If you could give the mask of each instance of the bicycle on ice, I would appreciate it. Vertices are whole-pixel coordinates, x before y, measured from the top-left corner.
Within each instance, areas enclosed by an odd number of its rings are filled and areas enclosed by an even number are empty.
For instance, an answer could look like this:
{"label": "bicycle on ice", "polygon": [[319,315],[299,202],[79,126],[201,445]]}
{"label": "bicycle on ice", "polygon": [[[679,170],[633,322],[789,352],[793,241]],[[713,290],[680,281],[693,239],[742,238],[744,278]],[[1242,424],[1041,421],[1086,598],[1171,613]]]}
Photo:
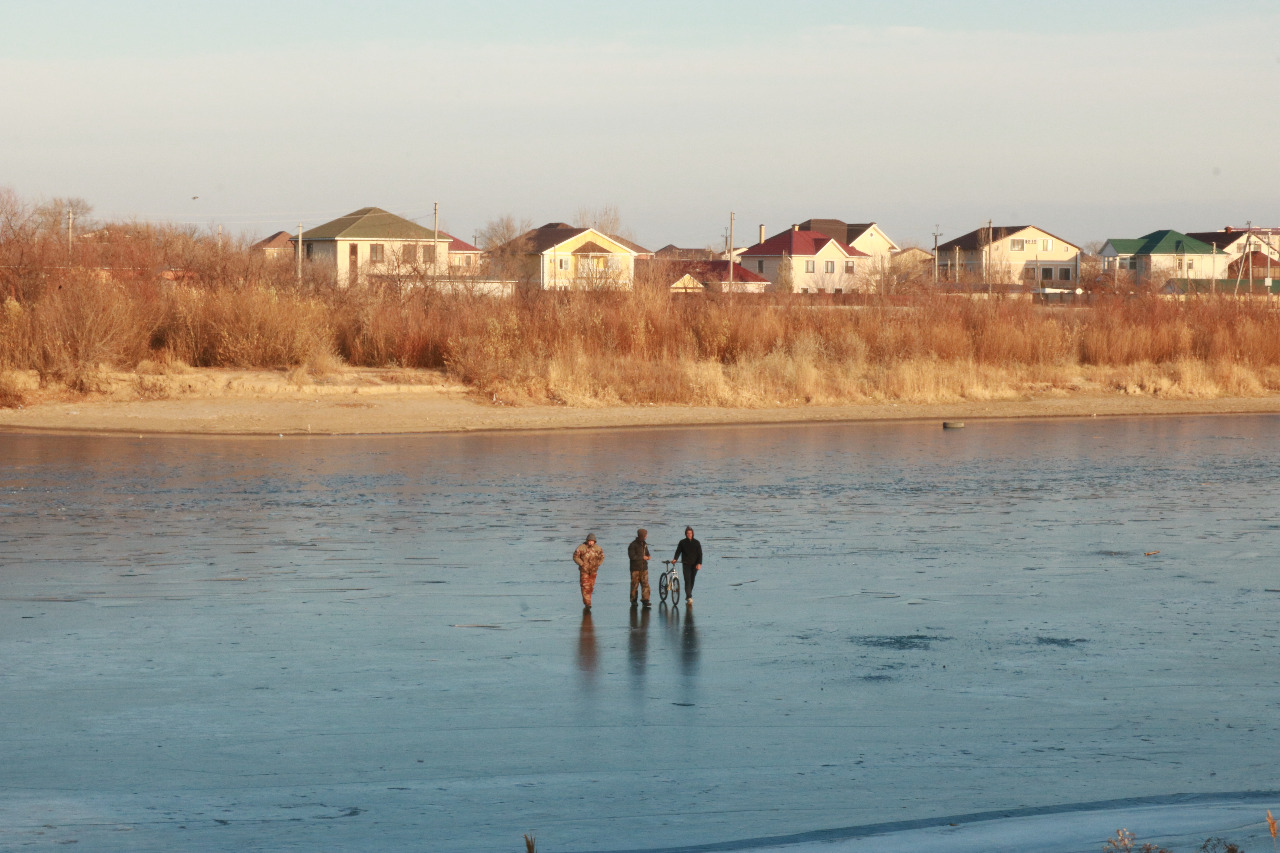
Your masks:
{"label": "bicycle on ice", "polygon": [[673,606],[678,605],[681,583],[676,568],[677,560],[662,560],[663,564],[667,567],[659,578],[658,589],[660,601],[665,603],[669,592]]}

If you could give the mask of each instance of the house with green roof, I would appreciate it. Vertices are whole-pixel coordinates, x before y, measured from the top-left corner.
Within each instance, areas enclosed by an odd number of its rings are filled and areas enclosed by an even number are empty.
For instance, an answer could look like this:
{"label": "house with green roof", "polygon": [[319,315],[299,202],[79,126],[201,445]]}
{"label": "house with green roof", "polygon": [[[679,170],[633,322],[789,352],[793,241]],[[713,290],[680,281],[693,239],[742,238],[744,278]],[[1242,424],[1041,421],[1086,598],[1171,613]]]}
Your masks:
{"label": "house with green roof", "polygon": [[1215,279],[1225,277],[1228,264],[1232,258],[1230,254],[1208,243],[1177,231],[1167,229],[1152,232],[1139,238],[1114,238],[1107,241],[1099,253],[1105,270],[1117,275],[1124,270],[1136,279],[1159,278]]}
{"label": "house with green roof", "polygon": [[451,237],[376,207],[365,207],[301,233],[304,258],[307,262],[331,268],[338,286],[343,287],[369,280],[385,280],[409,282],[448,274]]}

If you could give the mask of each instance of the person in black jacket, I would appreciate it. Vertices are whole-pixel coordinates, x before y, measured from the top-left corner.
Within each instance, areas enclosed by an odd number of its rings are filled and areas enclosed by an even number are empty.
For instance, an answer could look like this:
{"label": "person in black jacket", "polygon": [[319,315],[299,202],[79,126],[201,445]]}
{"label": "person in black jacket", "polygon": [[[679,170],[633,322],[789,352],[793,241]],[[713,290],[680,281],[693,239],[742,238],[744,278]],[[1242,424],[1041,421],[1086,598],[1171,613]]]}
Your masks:
{"label": "person in black jacket", "polygon": [[682,565],[686,603],[690,605],[693,601],[692,595],[696,573],[700,570],[703,560],[702,546],[694,536],[694,530],[690,527],[685,527],[685,538],[680,541],[676,547],[673,560],[680,560]]}

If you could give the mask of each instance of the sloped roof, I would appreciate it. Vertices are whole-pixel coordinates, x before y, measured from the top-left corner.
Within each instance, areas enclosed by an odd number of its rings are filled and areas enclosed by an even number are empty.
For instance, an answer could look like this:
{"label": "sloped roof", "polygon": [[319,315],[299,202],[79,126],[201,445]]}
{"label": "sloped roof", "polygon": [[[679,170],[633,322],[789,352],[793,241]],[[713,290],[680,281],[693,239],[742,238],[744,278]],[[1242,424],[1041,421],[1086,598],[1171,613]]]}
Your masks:
{"label": "sloped roof", "polygon": [[588,241],[573,250],[572,254],[613,254],[608,250],[594,241]]}
{"label": "sloped roof", "polygon": [[252,250],[261,250],[279,248],[292,248],[294,242],[294,238],[289,232],[283,231],[279,231],[250,246]]}
{"label": "sloped roof", "polygon": [[1215,245],[1220,249],[1225,248],[1245,238],[1250,232],[1244,229],[1233,229],[1229,231],[1186,232],[1186,236],[1191,237],[1207,244]]}
{"label": "sloped roof", "polygon": [[817,231],[798,229],[787,229],[744,251],[742,256],[769,257],[787,254],[793,257],[815,255],[829,243],[834,243],[849,257],[870,257],[868,254],[852,248],[842,241]]}
{"label": "sloped roof", "polygon": [[653,253],[649,250],[634,242],[614,234],[606,234],[609,238],[635,252],[642,255],[652,255]]}
{"label": "sloped roof", "polygon": [[440,236],[450,240],[449,252],[453,253],[480,253],[479,248],[456,237],[445,232],[440,232]]}
{"label": "sloped roof", "polygon": [[684,248],[678,247],[673,244],[669,244],[654,252],[656,258],[683,261],[699,261],[715,259],[716,252],[705,248]]}
{"label": "sloped roof", "polygon": [[1280,273],[1280,260],[1270,257],[1263,252],[1255,250],[1239,258],[1231,263],[1228,268],[1228,274],[1234,277],[1243,272],[1250,272],[1250,265],[1252,265],[1252,272],[1254,276],[1265,276],[1267,270],[1271,270],[1273,274]]}
{"label": "sloped roof", "polygon": [[1211,245],[1171,229],[1157,230],[1137,239],[1112,239],[1108,241],[1119,255],[1167,255],[1212,254],[1216,251]]}
{"label": "sloped roof", "polygon": [[993,226],[989,229],[985,227],[979,228],[939,245],[938,250],[940,256],[943,251],[953,251],[957,249],[964,251],[973,251],[984,247],[988,244],[987,237],[989,230],[991,235],[991,242],[997,242],[1020,231],[1033,227],[1029,225],[1018,225],[1016,226]]}
{"label": "sloped roof", "polygon": [[[492,251],[499,252],[517,245],[520,252],[540,254],[573,238],[593,229],[577,227],[561,222],[552,222],[530,231],[502,246],[498,247]],[[611,235],[602,235],[633,252],[647,254],[649,251]],[[593,240],[591,244],[596,247],[593,251],[597,253],[611,253]],[[580,248],[575,254],[583,252]]]}
{"label": "sloped roof", "polygon": [[365,207],[311,229],[303,229],[303,240],[351,240],[374,239],[405,240],[419,239],[426,240],[436,239],[436,233],[431,230],[409,220],[376,207]]}

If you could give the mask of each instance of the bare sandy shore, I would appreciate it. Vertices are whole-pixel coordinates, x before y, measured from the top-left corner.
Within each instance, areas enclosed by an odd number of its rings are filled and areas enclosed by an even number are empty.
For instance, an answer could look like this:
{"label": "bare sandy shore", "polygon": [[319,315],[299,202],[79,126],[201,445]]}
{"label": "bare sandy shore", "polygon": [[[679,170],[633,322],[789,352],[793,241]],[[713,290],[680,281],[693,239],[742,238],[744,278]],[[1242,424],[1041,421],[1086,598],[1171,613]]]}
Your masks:
{"label": "bare sandy shore", "polygon": [[842,405],[811,405],[762,408],[721,408],[682,406],[582,407],[510,404],[477,398],[439,374],[417,371],[349,370],[320,379],[269,371],[198,370],[163,376],[112,375],[99,393],[81,396],[36,390],[33,377],[26,403],[20,408],[0,408],[0,431],[34,433],[241,435],[336,435],[578,429],[659,426],[903,420],[970,421],[999,418],[1145,416],[1189,414],[1280,413],[1280,396],[1200,399],[1170,399],[1113,392],[1046,395],[1015,400],[920,403],[873,402]]}

